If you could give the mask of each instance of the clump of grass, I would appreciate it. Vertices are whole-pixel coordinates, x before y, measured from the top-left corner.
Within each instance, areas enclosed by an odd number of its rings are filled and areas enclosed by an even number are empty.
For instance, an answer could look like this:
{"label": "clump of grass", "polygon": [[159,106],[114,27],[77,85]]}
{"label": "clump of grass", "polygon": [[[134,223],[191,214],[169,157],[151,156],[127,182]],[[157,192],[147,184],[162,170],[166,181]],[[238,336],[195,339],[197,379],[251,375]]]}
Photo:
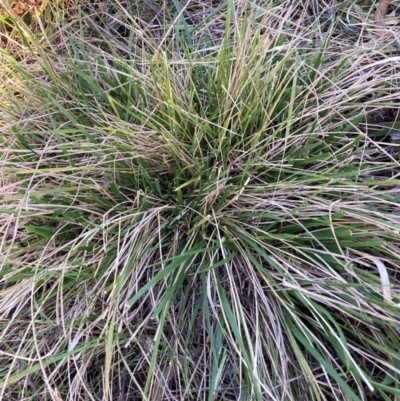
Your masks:
{"label": "clump of grass", "polygon": [[[300,31],[295,21],[305,21],[307,8],[290,2],[247,9],[228,1],[211,9],[204,23],[188,22],[187,9],[169,13],[175,24],[164,27],[161,40],[150,36],[123,3],[116,3],[104,18],[119,19],[119,36],[93,14],[82,13],[76,30],[65,28],[57,33],[64,58],[39,45],[41,68],[35,71],[6,54],[19,99],[10,104],[11,85],[2,93],[2,229],[0,387],[12,397],[29,399],[238,400],[343,400],[394,399],[399,396],[399,222],[397,178],[390,173],[399,167],[396,146],[384,141],[393,128],[369,122],[372,114],[383,108],[397,109],[399,69],[387,58],[390,47],[350,45],[341,25],[316,19]],[[208,33],[218,31],[213,44]],[[136,16],[146,11],[141,4]]]}

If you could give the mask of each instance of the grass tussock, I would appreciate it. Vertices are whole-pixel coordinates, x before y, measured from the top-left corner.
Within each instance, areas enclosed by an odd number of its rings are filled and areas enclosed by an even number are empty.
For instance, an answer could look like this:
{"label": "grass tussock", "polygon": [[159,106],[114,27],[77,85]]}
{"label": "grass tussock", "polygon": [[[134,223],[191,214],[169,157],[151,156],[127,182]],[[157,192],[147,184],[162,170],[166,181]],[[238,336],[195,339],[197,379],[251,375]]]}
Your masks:
{"label": "grass tussock", "polygon": [[[64,400],[395,400],[400,398],[399,187],[399,146],[395,140],[399,125],[399,82],[398,27],[389,23],[383,32],[374,28],[372,5],[346,0],[334,5],[304,1],[256,2],[131,2],[118,1],[77,7],[51,20],[39,15],[38,33],[32,34],[22,19],[13,19],[7,34],[19,32],[19,40],[9,40],[3,49],[0,100],[1,197],[0,290],[0,399]],[[393,7],[390,18],[398,17],[398,10]]]}

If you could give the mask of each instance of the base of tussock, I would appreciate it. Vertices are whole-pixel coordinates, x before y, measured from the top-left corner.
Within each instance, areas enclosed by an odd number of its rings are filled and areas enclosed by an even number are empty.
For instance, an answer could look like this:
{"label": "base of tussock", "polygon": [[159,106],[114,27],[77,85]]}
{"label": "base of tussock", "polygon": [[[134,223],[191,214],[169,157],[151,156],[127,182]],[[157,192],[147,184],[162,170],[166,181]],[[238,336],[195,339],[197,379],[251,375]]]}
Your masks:
{"label": "base of tussock", "polygon": [[22,19],[3,15],[7,39],[1,52],[0,133],[1,164],[0,317],[0,398],[14,400],[372,400],[394,400],[400,398],[400,374],[399,177],[399,70],[397,9],[392,8],[385,30],[377,30],[372,21],[374,8],[365,2],[294,2],[190,1],[184,4],[174,1],[157,3],[144,1],[79,4],[67,14],[57,11],[61,4],[45,4],[35,20],[35,34]]}

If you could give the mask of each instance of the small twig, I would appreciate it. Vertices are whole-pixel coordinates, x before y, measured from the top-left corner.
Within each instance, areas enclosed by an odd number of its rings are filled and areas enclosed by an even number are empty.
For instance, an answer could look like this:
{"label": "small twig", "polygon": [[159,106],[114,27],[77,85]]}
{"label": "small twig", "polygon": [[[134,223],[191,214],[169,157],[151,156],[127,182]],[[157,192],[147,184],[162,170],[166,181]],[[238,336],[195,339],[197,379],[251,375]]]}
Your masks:
{"label": "small twig", "polygon": [[126,370],[125,370],[122,375],[122,378],[121,389],[119,397],[119,401],[124,401],[126,398],[126,394],[127,380],[128,374]]}

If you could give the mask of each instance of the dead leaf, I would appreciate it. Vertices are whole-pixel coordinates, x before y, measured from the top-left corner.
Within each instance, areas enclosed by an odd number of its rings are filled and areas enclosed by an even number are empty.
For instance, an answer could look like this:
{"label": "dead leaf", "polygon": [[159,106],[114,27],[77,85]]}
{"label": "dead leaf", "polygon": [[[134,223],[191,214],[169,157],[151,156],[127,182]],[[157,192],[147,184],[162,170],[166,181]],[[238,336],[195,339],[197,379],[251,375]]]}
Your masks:
{"label": "dead leaf", "polygon": [[13,5],[13,10],[16,14],[20,16],[23,15],[27,8],[26,4],[24,2],[20,1],[14,6]]}
{"label": "dead leaf", "polygon": [[374,15],[374,21],[375,25],[379,28],[385,28],[385,17],[387,13],[391,0],[381,0],[376,11]]}

